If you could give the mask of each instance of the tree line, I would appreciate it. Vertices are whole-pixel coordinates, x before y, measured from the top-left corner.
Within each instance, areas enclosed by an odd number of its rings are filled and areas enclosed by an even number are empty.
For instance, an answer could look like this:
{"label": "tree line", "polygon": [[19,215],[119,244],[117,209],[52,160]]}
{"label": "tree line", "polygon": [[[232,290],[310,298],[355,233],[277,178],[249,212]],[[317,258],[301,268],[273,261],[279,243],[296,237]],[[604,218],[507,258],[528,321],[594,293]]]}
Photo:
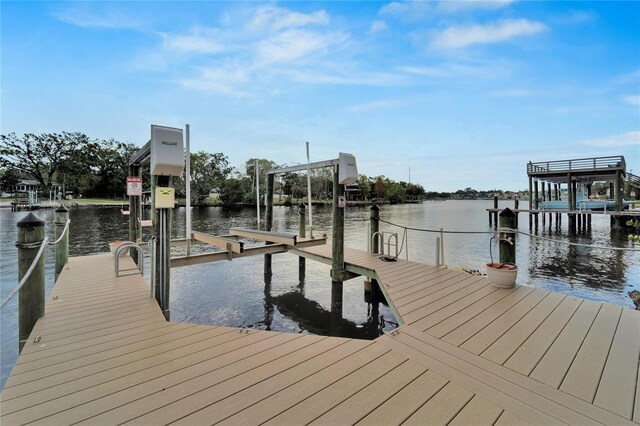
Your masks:
{"label": "tree line", "polygon": [[[116,198],[126,197],[126,182],[129,160],[139,148],[132,144],[110,139],[92,139],[80,132],[63,132],[38,134],[27,133],[20,137],[13,133],[0,135],[0,185],[5,192],[12,192],[21,179],[32,179],[38,182],[43,193],[48,192],[54,184],[61,184],[67,192],[74,196]],[[260,194],[266,194],[267,170],[284,166],[268,159],[248,159],[242,171],[230,166],[228,157],[222,153],[198,152],[191,153],[191,199],[193,205],[204,205],[211,201],[209,196],[213,191],[222,204],[229,205],[256,203],[255,166],[257,161],[259,171]],[[360,174],[357,184],[348,187],[348,197],[365,202],[382,202],[397,203],[423,200],[427,196],[424,188],[418,184],[394,181],[383,176],[369,177]],[[273,192],[287,204],[307,196],[307,173],[287,173],[276,175]],[[331,169],[311,170],[311,187],[312,199],[321,201],[332,199],[333,179]],[[178,197],[185,197],[185,175],[172,181]],[[143,168],[143,187],[149,189],[149,168]]]}

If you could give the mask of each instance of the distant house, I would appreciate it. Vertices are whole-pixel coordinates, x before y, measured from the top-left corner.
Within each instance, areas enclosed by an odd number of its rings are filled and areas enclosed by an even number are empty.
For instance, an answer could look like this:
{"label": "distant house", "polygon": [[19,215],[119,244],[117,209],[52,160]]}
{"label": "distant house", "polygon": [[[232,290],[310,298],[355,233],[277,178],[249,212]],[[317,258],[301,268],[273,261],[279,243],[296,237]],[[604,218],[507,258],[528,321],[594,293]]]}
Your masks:
{"label": "distant house", "polygon": [[[20,180],[18,184],[15,187],[16,192],[26,192],[39,191],[42,185],[36,180]],[[52,183],[52,189],[56,192],[61,191],[63,185],[56,183]]]}
{"label": "distant house", "polygon": [[209,197],[214,198],[220,198],[220,189],[218,188],[211,188],[209,192]]}
{"label": "distant house", "polygon": [[361,201],[365,200],[365,196],[364,195],[360,193],[359,183],[357,181],[356,183],[345,185],[345,191],[346,199],[350,201]]}

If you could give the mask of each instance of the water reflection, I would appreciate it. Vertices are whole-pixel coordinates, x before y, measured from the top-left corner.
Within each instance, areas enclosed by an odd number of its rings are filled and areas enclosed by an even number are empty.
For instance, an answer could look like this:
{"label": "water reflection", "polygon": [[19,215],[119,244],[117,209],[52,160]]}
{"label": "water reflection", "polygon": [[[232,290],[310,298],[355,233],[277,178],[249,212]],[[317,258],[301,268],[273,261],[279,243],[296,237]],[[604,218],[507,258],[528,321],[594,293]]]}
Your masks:
{"label": "water reflection", "polygon": [[379,314],[381,301],[378,296],[365,294],[364,296],[367,301],[367,318],[365,322],[361,323],[343,318],[341,306],[332,305],[332,310],[325,310],[318,302],[306,298],[301,291],[292,291],[278,295],[265,297],[265,301],[269,301],[277,306],[278,310],[284,315],[297,323],[300,328],[314,334],[338,336],[361,339],[373,339],[383,335],[384,331],[398,326],[397,322]]}
{"label": "water reflection", "polygon": [[[593,246],[604,246],[600,233],[595,233],[588,227],[578,232],[577,236],[565,236],[560,229],[541,234],[543,237],[562,238],[566,241],[580,245],[566,245],[543,239],[533,239],[530,243],[528,273],[533,278],[548,278],[552,283],[562,278],[563,289],[554,284],[553,290],[565,292],[578,290],[581,296],[598,300],[593,294],[587,296],[587,288],[598,292],[607,290],[622,294],[629,284],[626,273],[629,269],[627,262],[629,255],[620,250],[600,249]],[[622,241],[618,231],[610,231],[608,238],[612,241]]]}

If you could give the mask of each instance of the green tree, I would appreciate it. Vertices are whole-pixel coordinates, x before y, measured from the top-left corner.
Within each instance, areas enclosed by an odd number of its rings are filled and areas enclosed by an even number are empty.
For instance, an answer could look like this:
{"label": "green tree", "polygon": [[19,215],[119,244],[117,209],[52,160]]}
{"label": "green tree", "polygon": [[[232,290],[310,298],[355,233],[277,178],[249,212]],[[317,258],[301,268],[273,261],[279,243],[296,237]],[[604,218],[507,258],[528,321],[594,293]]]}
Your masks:
{"label": "green tree", "polygon": [[373,191],[377,199],[384,199],[385,195],[385,187],[384,176],[378,176],[375,181],[375,183],[373,187]]}
{"label": "green tree", "polygon": [[[276,163],[273,161],[265,159],[259,159],[253,158],[245,161],[245,168],[246,176],[249,180],[251,187],[248,191],[252,194],[245,194],[246,202],[250,202],[255,203],[256,194],[255,187],[255,180],[256,176],[255,169],[255,162],[258,161],[260,189],[261,199],[264,200],[262,196],[266,193],[267,179],[267,171],[278,167]],[[274,177],[274,194],[275,192],[275,179]]]}
{"label": "green tree", "polygon": [[223,185],[231,173],[233,169],[229,164],[228,159],[223,153],[209,153],[202,151],[191,153],[191,200],[194,205],[201,205],[205,203],[211,189],[216,188],[222,189]]}
{"label": "green tree", "polygon": [[7,192],[14,192],[15,187],[20,181],[20,176],[17,170],[10,168],[0,169],[0,190]]}
{"label": "green tree", "polygon": [[360,196],[362,200],[368,200],[370,197],[371,189],[371,185],[369,179],[364,175],[359,175],[358,180],[358,191]]}
{"label": "green tree", "polygon": [[228,178],[220,185],[220,198],[224,206],[232,206],[242,202],[245,194],[248,192],[250,183],[248,180],[239,178]]}
{"label": "green tree", "polygon": [[60,134],[54,133],[37,135],[30,133],[26,133],[20,138],[13,133],[0,135],[0,168],[10,168],[30,176],[37,180],[45,188],[50,188],[54,177],[64,163],[77,152],[82,151],[90,142],[87,136],[78,132],[64,132]]}

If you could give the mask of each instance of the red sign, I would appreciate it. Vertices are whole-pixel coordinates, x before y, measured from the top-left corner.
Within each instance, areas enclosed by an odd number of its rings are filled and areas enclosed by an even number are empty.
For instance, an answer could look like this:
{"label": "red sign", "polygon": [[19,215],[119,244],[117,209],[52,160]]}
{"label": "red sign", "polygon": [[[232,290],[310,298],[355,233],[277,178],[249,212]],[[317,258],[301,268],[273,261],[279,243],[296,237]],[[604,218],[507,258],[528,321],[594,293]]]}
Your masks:
{"label": "red sign", "polygon": [[142,196],[142,178],[137,176],[127,176],[127,196]]}

